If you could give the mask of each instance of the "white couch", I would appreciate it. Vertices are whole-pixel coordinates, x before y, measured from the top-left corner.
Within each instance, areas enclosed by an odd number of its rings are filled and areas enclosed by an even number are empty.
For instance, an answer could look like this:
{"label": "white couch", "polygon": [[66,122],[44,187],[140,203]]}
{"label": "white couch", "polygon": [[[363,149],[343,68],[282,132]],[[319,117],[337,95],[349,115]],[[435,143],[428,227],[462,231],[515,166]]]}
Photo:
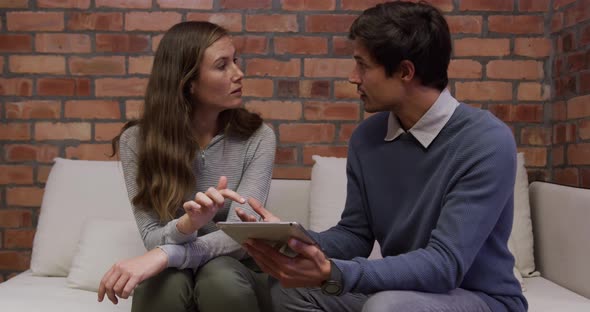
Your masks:
{"label": "white couch", "polygon": [[[93,261],[92,251],[103,247],[82,245],[83,241],[93,241],[88,235],[90,217],[132,221],[119,167],[113,162],[91,162],[62,160],[58,159],[48,181],[33,252],[32,269],[37,272],[53,268],[61,277],[35,276],[31,270],[22,273],[0,285],[0,306],[3,311],[42,311],[46,312],[95,311],[130,311],[131,300],[122,300],[116,306],[107,301],[98,304],[95,292],[70,287],[74,284],[93,283],[105,270],[96,265],[85,268],[93,272],[80,272]],[[552,311],[590,311],[590,270],[587,265],[590,257],[590,228],[586,225],[590,217],[590,191],[546,183],[536,182],[529,185],[536,254],[536,265],[542,276],[524,279],[525,293],[530,305],[529,311],[537,312]],[[273,180],[267,206],[284,220],[294,220],[309,226],[311,181],[303,180]],[[131,251],[124,244],[139,245],[137,232],[114,242],[110,241],[108,246],[120,244],[118,252],[138,253],[139,249]],[[69,214],[70,220],[62,220],[63,226],[53,229],[49,223],[63,213]],[[115,227],[103,228],[103,235],[120,235],[121,230]],[[59,241],[49,240],[50,235],[60,236]],[[77,210],[65,210],[68,205]],[[110,208],[118,205],[116,212]],[[85,288],[83,284],[72,287]],[[77,272],[77,280],[71,277]],[[73,187],[75,192],[66,192]],[[107,258],[101,261],[111,263]],[[85,252],[86,258],[79,256]]]}

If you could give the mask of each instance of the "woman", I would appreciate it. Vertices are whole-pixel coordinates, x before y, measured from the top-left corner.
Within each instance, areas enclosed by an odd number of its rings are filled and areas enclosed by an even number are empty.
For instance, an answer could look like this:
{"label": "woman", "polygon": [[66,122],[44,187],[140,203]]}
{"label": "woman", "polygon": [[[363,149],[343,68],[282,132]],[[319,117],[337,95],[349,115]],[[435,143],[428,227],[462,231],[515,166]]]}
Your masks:
{"label": "woman", "polygon": [[[164,36],[155,54],[145,98],[144,114],[139,120],[127,123],[119,137],[113,139],[113,152],[118,144],[128,193],[140,233],[148,252],[141,256],[116,263],[103,277],[99,291],[99,301],[103,301],[105,293],[115,305],[119,298],[127,298],[135,288],[131,311],[190,311],[196,308],[203,312],[234,309],[257,311],[264,308],[266,292],[266,276],[251,269],[246,261],[238,261],[246,255],[241,247],[221,231],[216,231],[214,221],[239,221],[234,208],[245,203],[245,198],[256,198],[264,203],[269,190],[276,143],[274,132],[262,122],[260,117],[241,108],[241,91],[243,74],[236,63],[235,50],[227,30],[209,22],[183,22],[172,27]],[[249,206],[241,206],[245,210],[252,212]]]}

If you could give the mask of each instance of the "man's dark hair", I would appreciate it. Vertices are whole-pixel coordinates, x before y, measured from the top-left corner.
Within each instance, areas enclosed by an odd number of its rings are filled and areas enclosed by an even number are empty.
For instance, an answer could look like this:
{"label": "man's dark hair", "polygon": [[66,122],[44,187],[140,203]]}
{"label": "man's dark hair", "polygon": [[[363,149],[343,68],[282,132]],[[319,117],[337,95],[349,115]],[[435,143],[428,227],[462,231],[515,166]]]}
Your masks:
{"label": "man's dark hair", "polygon": [[360,39],[376,62],[384,66],[388,77],[397,71],[401,61],[408,60],[414,64],[415,74],[421,81],[423,85],[436,88],[441,91],[445,88],[448,82],[447,70],[450,61],[451,47],[450,31],[446,21],[438,9],[424,2],[416,3],[399,1],[379,4],[364,11],[353,23],[350,29],[349,36],[350,40]]}

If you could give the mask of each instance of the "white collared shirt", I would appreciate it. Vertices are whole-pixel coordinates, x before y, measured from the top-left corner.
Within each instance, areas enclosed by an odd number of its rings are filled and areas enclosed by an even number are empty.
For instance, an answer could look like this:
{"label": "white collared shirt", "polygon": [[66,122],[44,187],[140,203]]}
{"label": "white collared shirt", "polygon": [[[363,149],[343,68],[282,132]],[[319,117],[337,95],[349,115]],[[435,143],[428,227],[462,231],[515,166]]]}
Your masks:
{"label": "white collared shirt", "polygon": [[[408,130],[421,144],[425,148],[429,148],[428,147],[440,132],[454,113],[455,109],[459,106],[459,102],[453,97],[446,88],[439,96],[435,102],[430,108],[416,123],[413,127]],[[385,141],[392,141],[402,134],[406,132],[401,126],[396,116],[390,111],[388,122],[388,127]]]}

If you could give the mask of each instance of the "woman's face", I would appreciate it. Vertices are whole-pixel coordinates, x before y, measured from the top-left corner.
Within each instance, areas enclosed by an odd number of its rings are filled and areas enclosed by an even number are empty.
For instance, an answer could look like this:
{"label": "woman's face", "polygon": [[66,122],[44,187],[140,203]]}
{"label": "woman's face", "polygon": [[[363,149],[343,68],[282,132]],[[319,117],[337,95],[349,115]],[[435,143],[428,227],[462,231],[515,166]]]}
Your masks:
{"label": "woman's face", "polygon": [[236,63],[235,48],[230,38],[226,36],[218,40],[205,50],[200,68],[200,73],[198,79],[192,83],[191,93],[197,101],[200,108],[213,109],[221,111],[232,108],[236,108],[240,106],[242,102],[242,79],[244,75]]}

